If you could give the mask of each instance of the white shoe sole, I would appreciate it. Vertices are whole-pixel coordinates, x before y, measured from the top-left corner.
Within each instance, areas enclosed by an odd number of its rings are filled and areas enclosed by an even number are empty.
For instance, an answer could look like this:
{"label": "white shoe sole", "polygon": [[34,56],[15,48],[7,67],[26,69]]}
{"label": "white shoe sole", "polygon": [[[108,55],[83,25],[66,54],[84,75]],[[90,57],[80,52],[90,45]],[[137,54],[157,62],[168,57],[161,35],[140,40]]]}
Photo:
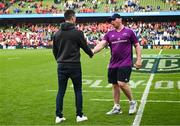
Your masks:
{"label": "white shoe sole", "polygon": [[122,114],[124,112],[121,111],[117,113],[106,113],[106,115],[113,115]]}
{"label": "white shoe sole", "polygon": [[81,120],[75,122],[81,122],[89,120],[87,118],[86,120]]}
{"label": "white shoe sole", "polygon": [[64,118],[60,120],[55,120],[56,125],[57,124],[62,122],[66,120],[66,118]]}
{"label": "white shoe sole", "polygon": [[86,118],[84,117],[82,118],[76,118],[76,122],[82,122],[88,120],[87,116]]}
{"label": "white shoe sole", "polygon": [[136,114],[137,110],[131,113],[128,114],[131,115]]}

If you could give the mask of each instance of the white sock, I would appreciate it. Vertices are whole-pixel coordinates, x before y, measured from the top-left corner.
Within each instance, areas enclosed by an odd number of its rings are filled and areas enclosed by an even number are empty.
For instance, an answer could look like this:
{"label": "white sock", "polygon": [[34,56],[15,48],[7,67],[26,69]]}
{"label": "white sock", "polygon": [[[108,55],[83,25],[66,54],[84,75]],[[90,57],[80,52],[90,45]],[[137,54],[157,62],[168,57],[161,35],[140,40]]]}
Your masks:
{"label": "white sock", "polygon": [[120,105],[118,104],[114,104],[114,108],[115,108],[119,109],[120,107]]}

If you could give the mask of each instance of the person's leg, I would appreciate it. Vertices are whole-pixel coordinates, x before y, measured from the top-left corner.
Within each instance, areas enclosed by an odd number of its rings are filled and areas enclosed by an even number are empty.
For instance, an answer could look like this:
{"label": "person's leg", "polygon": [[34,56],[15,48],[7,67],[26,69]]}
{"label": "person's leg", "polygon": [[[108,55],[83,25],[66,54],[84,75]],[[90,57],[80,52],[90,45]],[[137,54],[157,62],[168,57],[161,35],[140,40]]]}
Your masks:
{"label": "person's leg", "polygon": [[124,68],[119,68],[118,71],[118,79],[117,80],[119,81],[117,81],[120,88],[129,100],[130,102],[132,99],[132,93],[130,88],[128,84],[128,83],[130,79],[131,71],[132,71],[131,67],[122,67]]}
{"label": "person's leg", "polygon": [[73,84],[75,94],[76,110],[76,121],[79,122],[85,121],[89,119],[85,116],[84,116],[82,111],[83,109],[83,103],[82,88],[82,77],[81,66],[80,66],[76,68],[72,68],[71,71],[71,77]]}
{"label": "person's leg", "polygon": [[113,97],[114,101],[114,105],[119,105],[120,91],[119,85],[117,84],[113,84],[112,87]]}
{"label": "person's leg", "polygon": [[121,114],[122,112],[121,108],[119,104],[120,93],[120,89],[118,84],[113,84],[112,87],[113,97],[114,101],[114,105],[112,109],[105,114],[109,115],[116,114]]}
{"label": "person's leg", "polygon": [[112,93],[114,101],[114,105],[112,109],[106,113],[107,115],[116,114],[121,114],[122,112],[119,104],[120,94],[120,89],[118,84],[117,83],[117,69],[108,69],[108,82],[111,83],[112,83]]}
{"label": "person's leg", "polygon": [[74,89],[75,96],[76,110],[76,116],[81,116],[83,115],[82,111],[83,107],[83,103],[82,88],[82,76],[81,67],[79,66],[80,67],[72,68],[71,71],[71,76],[70,76],[72,80]]}
{"label": "person's leg", "polygon": [[131,90],[128,84],[124,82],[118,81],[118,84],[121,89],[128,99],[129,101],[133,101],[131,100],[133,99]]}
{"label": "person's leg", "polygon": [[129,113],[130,114],[134,114],[136,112],[137,108],[137,102],[134,100],[133,99],[131,88],[129,87],[128,83],[130,79],[131,71],[132,71],[131,67],[126,67],[124,68],[119,68],[118,73],[118,84],[120,88],[126,96],[128,99],[130,104]]}
{"label": "person's leg", "polygon": [[137,109],[137,102],[134,100],[133,99],[132,93],[130,88],[128,84],[124,82],[118,81],[118,83],[120,87],[124,93],[127,97],[129,101],[130,106],[129,109],[129,113],[130,115],[136,113]]}
{"label": "person's leg", "polygon": [[58,91],[56,99],[56,116],[62,118],[63,116],[62,112],[63,110],[63,101],[65,92],[67,87],[67,82],[68,80],[67,71],[64,69],[60,67],[62,66],[58,65],[58,71],[57,69],[58,75]]}

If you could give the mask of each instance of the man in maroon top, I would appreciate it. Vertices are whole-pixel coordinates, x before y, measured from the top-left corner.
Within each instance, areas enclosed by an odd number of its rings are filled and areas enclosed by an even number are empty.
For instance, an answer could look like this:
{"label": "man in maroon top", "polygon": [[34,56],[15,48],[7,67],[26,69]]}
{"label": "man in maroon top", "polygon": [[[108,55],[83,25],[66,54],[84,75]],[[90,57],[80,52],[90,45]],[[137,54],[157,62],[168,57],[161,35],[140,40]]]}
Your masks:
{"label": "man in maroon top", "polygon": [[133,63],[133,53],[132,46],[134,45],[136,51],[136,55],[137,59],[134,65],[138,70],[140,68],[142,64],[141,59],[141,50],[140,45],[134,33],[131,29],[125,27],[122,23],[122,19],[120,15],[116,13],[112,15],[109,19],[114,28],[114,29],[105,34],[104,39],[92,50],[94,54],[100,51],[107,45],[110,47],[111,53],[111,57],[108,69],[108,82],[112,84],[113,91],[114,105],[112,109],[109,112],[105,113],[109,115],[114,114],[121,114],[122,112],[119,102],[120,94],[120,90],[122,90],[127,97],[130,103],[129,114],[133,114],[136,113],[137,107],[137,102],[133,99],[131,90],[128,84],[130,77],[132,69]]}

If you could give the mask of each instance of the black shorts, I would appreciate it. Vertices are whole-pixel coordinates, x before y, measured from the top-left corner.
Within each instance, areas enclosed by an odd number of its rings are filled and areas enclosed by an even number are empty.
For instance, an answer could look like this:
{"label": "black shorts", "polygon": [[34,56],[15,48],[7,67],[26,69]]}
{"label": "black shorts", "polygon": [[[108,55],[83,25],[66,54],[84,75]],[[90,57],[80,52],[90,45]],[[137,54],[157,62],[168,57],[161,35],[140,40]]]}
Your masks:
{"label": "black shorts", "polygon": [[109,68],[108,71],[108,82],[113,84],[117,84],[117,81],[125,82],[125,83],[129,82],[132,69],[130,66],[128,67],[114,68]]}

